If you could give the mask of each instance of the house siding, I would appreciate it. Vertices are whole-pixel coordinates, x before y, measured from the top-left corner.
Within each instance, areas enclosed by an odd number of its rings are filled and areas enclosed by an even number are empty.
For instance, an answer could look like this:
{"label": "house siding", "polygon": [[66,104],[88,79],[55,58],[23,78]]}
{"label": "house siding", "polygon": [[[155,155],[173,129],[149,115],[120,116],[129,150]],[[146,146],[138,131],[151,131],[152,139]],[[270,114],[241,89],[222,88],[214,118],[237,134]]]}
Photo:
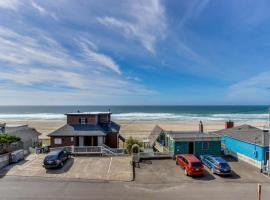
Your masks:
{"label": "house siding", "polygon": [[110,121],[110,115],[108,114],[102,114],[98,115],[98,122],[101,123],[109,123]]}
{"label": "house siding", "polygon": [[[221,155],[221,141],[196,141],[194,147],[195,145],[195,155],[197,156],[209,154],[212,155]],[[203,149],[203,145],[202,143],[204,142],[208,142],[209,146],[208,145],[208,149]]]}
{"label": "house siding", "polygon": [[188,142],[178,142],[176,141],[174,142],[175,146],[174,151],[174,155],[177,154],[188,154]]}
{"label": "house siding", "polygon": [[[71,141],[71,137],[67,136],[51,136],[50,141],[51,139],[50,143],[51,141],[51,147],[58,147],[71,146],[75,146],[76,144],[76,137],[73,137],[73,141]],[[55,144],[54,141],[55,138],[59,138],[62,139],[62,144]]]}
{"label": "house siding", "polygon": [[67,116],[67,124],[73,125],[80,124],[80,118],[82,117],[86,118],[87,122],[87,124],[96,124],[96,117],[95,115],[91,115],[85,116],[86,115],[79,116],[75,115],[77,116],[74,116],[70,115],[72,116]]}
{"label": "house siding", "polygon": [[110,133],[108,135],[107,133],[106,139],[106,143],[105,141],[106,145],[107,145],[112,148],[118,148],[118,134],[116,133]]}
{"label": "house siding", "polygon": [[252,159],[258,161],[265,161],[265,154],[268,150],[268,147],[264,147],[254,144],[250,143],[240,140],[226,136],[223,136],[222,139],[222,144],[227,151],[232,153],[233,154],[239,154],[239,153]]}
{"label": "house siding", "polygon": [[194,142],[194,155],[198,156],[207,154],[212,155],[220,155],[221,153],[221,142],[219,141],[203,141],[204,142],[208,142],[209,144],[208,149],[203,149],[202,146],[202,141],[185,141],[186,142],[175,141],[174,144],[174,155],[177,154],[188,154],[189,152],[189,142]]}

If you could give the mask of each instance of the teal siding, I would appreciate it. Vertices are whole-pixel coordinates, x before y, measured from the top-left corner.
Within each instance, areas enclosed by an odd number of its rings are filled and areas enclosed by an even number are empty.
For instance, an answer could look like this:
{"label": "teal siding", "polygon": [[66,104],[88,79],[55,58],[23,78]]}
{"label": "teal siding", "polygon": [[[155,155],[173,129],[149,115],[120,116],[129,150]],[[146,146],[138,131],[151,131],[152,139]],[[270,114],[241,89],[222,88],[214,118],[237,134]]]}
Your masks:
{"label": "teal siding", "polygon": [[264,147],[254,144],[239,140],[239,139],[234,138],[226,136],[223,136],[222,141],[222,143],[227,150],[233,153],[239,153],[244,155],[248,157],[258,161],[262,161],[266,163],[266,152],[269,151],[269,147]]}
{"label": "teal siding", "polygon": [[166,133],[162,132],[158,138],[157,141],[164,146],[164,147],[175,155],[176,154],[188,154],[189,152],[189,144],[190,142],[194,142],[194,155],[198,156],[207,154],[214,155],[221,155],[221,141],[206,141],[208,144],[208,148],[206,149],[203,148],[203,141],[176,141],[170,138]]}
{"label": "teal siding", "polygon": [[213,155],[221,155],[221,142],[219,141],[208,141],[208,149],[203,149],[203,145],[202,143],[204,142],[200,141],[196,141],[195,144],[195,150],[194,154],[197,156],[208,154]]}
{"label": "teal siding", "polygon": [[[202,142],[203,141],[196,141],[198,142],[194,142],[194,155],[198,156],[207,154],[214,155],[221,155],[221,142],[219,141],[207,141],[208,143],[209,144],[207,149],[203,149]],[[188,154],[189,152],[189,142],[180,142],[176,141],[172,144],[174,144],[174,155],[177,154]]]}
{"label": "teal siding", "polygon": [[178,142],[176,141],[174,142],[175,146],[174,151],[174,155],[177,154],[187,154],[188,152],[188,142]]}

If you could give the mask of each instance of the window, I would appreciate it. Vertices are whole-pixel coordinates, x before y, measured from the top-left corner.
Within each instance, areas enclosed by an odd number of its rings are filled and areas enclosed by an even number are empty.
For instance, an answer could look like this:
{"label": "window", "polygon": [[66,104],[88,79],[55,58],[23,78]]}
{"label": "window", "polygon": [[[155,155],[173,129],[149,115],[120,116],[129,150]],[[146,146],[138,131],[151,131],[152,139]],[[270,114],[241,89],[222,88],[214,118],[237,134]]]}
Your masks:
{"label": "window", "polygon": [[74,141],[74,137],[72,137],[70,139],[72,143]]}
{"label": "window", "polygon": [[80,120],[80,124],[86,124],[86,118],[85,117],[81,117]]}
{"label": "window", "polygon": [[54,144],[62,144],[62,139],[60,138],[55,138],[54,140]]}
{"label": "window", "polygon": [[209,148],[209,142],[202,142],[202,150],[208,150]]}

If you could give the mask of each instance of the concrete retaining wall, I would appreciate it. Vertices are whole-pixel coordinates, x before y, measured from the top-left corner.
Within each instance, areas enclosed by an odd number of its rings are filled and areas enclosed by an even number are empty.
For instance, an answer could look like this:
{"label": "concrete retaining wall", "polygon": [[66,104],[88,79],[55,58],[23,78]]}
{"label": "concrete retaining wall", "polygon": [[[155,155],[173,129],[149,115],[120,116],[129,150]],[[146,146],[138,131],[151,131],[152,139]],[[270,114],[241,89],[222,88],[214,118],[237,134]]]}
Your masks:
{"label": "concrete retaining wall", "polygon": [[9,153],[7,154],[0,155],[0,169],[8,165],[9,165],[10,158],[9,160],[10,156],[10,154]]}
{"label": "concrete retaining wall", "polygon": [[237,153],[230,151],[226,150],[228,151],[225,151],[225,154],[228,155],[232,156],[243,161],[256,167],[260,169],[262,169],[262,164],[261,162],[251,158],[239,153]]}

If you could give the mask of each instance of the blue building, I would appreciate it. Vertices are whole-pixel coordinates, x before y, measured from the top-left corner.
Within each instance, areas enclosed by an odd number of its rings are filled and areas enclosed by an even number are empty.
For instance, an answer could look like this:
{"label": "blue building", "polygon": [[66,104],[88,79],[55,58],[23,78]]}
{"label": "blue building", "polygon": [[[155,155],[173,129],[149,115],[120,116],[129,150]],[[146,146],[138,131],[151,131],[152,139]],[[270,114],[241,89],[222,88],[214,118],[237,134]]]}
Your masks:
{"label": "blue building", "polygon": [[224,149],[225,153],[233,156],[249,163],[261,169],[263,165],[265,165],[269,159],[269,130],[262,130],[252,126],[248,125],[243,125],[239,126],[233,127],[213,132],[222,136],[222,148]]}

